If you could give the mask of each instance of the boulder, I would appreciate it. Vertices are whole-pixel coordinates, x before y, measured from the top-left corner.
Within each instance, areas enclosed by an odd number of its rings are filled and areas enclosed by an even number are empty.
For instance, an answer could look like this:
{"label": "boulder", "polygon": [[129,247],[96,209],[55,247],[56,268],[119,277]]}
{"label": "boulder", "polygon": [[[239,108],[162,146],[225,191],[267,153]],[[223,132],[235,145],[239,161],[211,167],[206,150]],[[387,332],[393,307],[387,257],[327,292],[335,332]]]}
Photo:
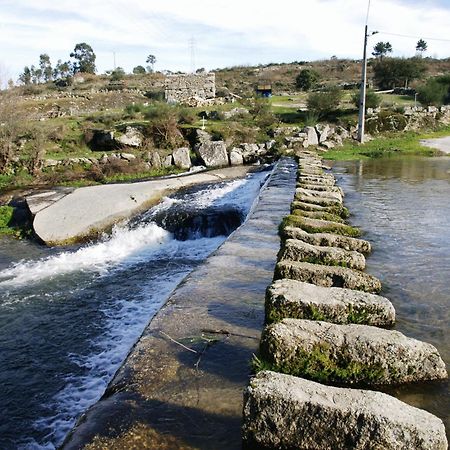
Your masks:
{"label": "boulder", "polygon": [[304,134],[305,133],[306,133],[306,137],[303,146],[306,148],[310,146],[315,146],[319,144],[319,142],[317,134],[315,128],[310,126],[308,126],[303,129]]}
{"label": "boulder", "polygon": [[212,141],[212,136],[204,130],[198,129],[196,131],[196,140],[197,144],[203,144],[208,143]]}
{"label": "boulder", "polygon": [[268,326],[264,329],[261,339],[260,350],[262,359],[278,371],[292,375],[301,376],[319,381],[337,383],[377,385],[397,384],[430,380],[441,380],[447,378],[446,367],[436,348],[430,344],[408,337],[397,331],[383,329],[367,325],[352,324],[342,325],[321,321],[294,319],[283,319],[282,321]]}
{"label": "boulder", "polygon": [[129,162],[136,159],[136,156],[134,154],[128,153],[120,153],[120,158]]}
{"label": "boulder", "polygon": [[278,256],[278,261],[302,261],[317,264],[330,265],[344,267],[360,270],[364,270],[366,264],[364,256],[358,252],[345,250],[337,247],[325,246],[318,246],[307,243],[301,240],[288,239],[283,244]]}
{"label": "boulder", "polygon": [[330,126],[327,124],[317,124],[315,128],[318,136],[319,138],[319,143],[321,144],[325,142],[330,134],[331,130]]}
{"label": "boulder", "polygon": [[162,165],[161,160],[159,153],[155,152],[149,152],[148,155],[148,160],[150,164],[153,168],[157,169],[161,168]]}
{"label": "boulder", "polygon": [[175,166],[182,169],[189,169],[192,165],[190,157],[190,152],[189,148],[183,147],[185,148],[179,148],[173,151],[172,155],[173,157],[173,161]]}
{"label": "boulder", "polygon": [[356,251],[365,254],[369,254],[371,251],[371,245],[368,241],[360,239],[339,235],[328,233],[308,233],[300,228],[287,226],[281,232],[283,239],[295,239],[304,241],[312,245],[335,247],[344,248],[342,249]]}
{"label": "boulder", "polygon": [[243,424],[243,434],[244,448],[323,450],[327,449],[340,450],[397,450],[401,449],[428,450],[447,450],[447,444],[444,425],[440,419],[427,412],[408,405],[384,393],[372,391],[332,387],[295,377],[267,371],[262,371],[250,381],[250,385],[244,393]]}
{"label": "boulder", "polygon": [[233,148],[230,153],[229,159],[230,157],[230,162],[231,166],[242,165],[244,162],[243,155],[242,157],[241,149],[237,148]]}
{"label": "boulder", "polygon": [[195,148],[196,154],[202,161],[205,166],[209,168],[216,167],[228,166],[228,155],[225,143],[222,141],[208,141],[201,144],[197,144]]}
{"label": "boulder", "polygon": [[125,134],[124,134],[117,138],[116,139],[119,143],[126,146],[137,147],[141,147],[143,143],[144,138],[141,132],[137,129],[133,127],[128,126],[127,125]]}
{"label": "boulder", "polygon": [[336,144],[330,141],[325,141],[320,144],[328,150],[335,148]]}
{"label": "boulder", "polygon": [[281,261],[276,264],[274,280],[286,278],[313,284],[325,287],[339,287],[364,291],[364,292],[377,293],[381,292],[381,282],[374,276],[355,270],[347,268],[332,266],[326,266],[304,262],[286,261]]}
{"label": "boulder", "polygon": [[342,288],[327,288],[294,280],[282,279],[274,282],[267,289],[265,307],[267,323],[276,322],[286,318],[318,320],[339,324],[355,323],[378,326],[392,326],[395,322],[395,309],[389,300],[378,295]]}
{"label": "boulder", "polygon": [[169,167],[173,165],[173,159],[172,155],[166,155],[162,160],[162,167]]}

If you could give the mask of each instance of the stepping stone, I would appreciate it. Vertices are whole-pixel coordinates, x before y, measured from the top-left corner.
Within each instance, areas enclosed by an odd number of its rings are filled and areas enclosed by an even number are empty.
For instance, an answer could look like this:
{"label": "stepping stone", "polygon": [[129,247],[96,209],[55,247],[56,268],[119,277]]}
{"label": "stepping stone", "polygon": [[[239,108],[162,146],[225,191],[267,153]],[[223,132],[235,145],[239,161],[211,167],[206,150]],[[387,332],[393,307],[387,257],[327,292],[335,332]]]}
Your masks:
{"label": "stepping stone", "polygon": [[364,270],[366,263],[365,258],[361,253],[354,251],[349,251],[336,247],[315,246],[300,240],[288,239],[283,244],[278,256],[278,261],[301,261],[332,266],[346,267],[359,270]]}
{"label": "stepping stone", "polygon": [[304,262],[286,261],[282,261],[276,264],[274,280],[286,278],[313,284],[324,287],[339,287],[363,291],[373,293],[379,293],[381,290],[381,282],[374,276],[355,270],[347,268],[321,265]]}
{"label": "stepping stone", "polygon": [[407,450],[447,450],[447,445],[444,424],[440,419],[425,411],[408,405],[391,396],[379,392],[364,390],[331,387],[299,378],[267,371],[262,371],[250,381],[250,385],[244,393],[244,413],[243,434],[244,448],[287,449],[322,450],[328,449],[339,450]]}
{"label": "stepping stone", "polygon": [[309,233],[331,233],[353,237],[359,237],[360,233],[358,229],[345,224],[329,221],[304,217],[294,215],[290,215],[283,218],[282,226],[291,226],[300,228]]}
{"label": "stepping stone", "polygon": [[311,218],[314,219],[326,220],[334,222],[343,223],[345,222],[343,218],[338,215],[325,211],[309,211],[301,209],[293,209],[291,212],[292,215]]}
{"label": "stepping stone", "polygon": [[345,219],[349,216],[349,212],[346,207],[342,205],[324,206],[312,203],[308,203],[299,201],[293,201],[291,204],[291,211],[299,209],[306,211],[318,211],[327,212],[333,214],[338,215]]}
{"label": "stepping stone", "polygon": [[335,180],[333,176],[329,174],[323,174],[320,176],[313,175],[311,176],[300,174],[299,175],[296,180],[300,182],[319,183],[324,184],[332,186],[335,185]]}
{"label": "stepping stone", "polygon": [[317,191],[332,192],[337,192],[344,196],[344,192],[343,192],[342,188],[341,188],[337,186],[332,186],[320,183],[307,183],[300,181],[298,182],[297,183],[297,187],[300,187],[305,189]]}
{"label": "stepping stone", "polygon": [[295,194],[294,199],[296,201],[300,201],[302,202],[316,204],[321,206],[330,207],[337,207],[342,206],[342,202],[336,199],[324,198],[326,197],[309,196],[302,194],[298,193],[300,194]]}
{"label": "stepping stone", "polygon": [[360,239],[339,235],[327,233],[308,233],[300,228],[287,226],[282,229],[281,233],[282,239],[295,239],[304,241],[312,245],[327,246],[343,248],[343,249],[356,251],[368,255],[371,251],[371,245],[368,241]]}
{"label": "stepping stone", "polygon": [[395,322],[395,309],[389,300],[381,296],[354,290],[341,288],[327,288],[294,280],[282,279],[276,281],[267,288],[265,305],[266,323],[277,322],[285,318],[320,320],[339,324],[356,323],[377,326],[392,326]]}
{"label": "stepping stone", "polygon": [[341,193],[339,190],[327,191],[321,191],[306,189],[299,187],[301,188],[296,188],[295,194],[297,197],[302,196],[309,197],[313,197],[326,198],[339,201],[341,204],[343,200],[343,197]]}
{"label": "stepping stone", "polygon": [[437,350],[433,345],[408,337],[397,331],[384,329],[371,326],[354,324],[342,325],[319,321],[295,319],[283,319],[282,321],[268,326],[264,329],[261,339],[260,352],[262,360],[276,371],[324,382],[335,383],[378,385],[396,384],[429,380],[441,380],[447,378],[446,367]]}

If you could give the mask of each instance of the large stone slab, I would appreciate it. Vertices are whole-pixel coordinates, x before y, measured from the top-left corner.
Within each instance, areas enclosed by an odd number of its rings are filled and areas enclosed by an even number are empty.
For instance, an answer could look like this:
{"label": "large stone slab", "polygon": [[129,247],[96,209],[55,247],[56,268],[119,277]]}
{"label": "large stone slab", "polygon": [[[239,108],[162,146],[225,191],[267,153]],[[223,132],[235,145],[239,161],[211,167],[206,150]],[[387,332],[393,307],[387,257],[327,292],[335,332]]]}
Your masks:
{"label": "large stone slab", "polygon": [[276,322],[286,318],[318,320],[340,324],[355,323],[378,326],[392,326],[395,321],[395,309],[389,300],[381,296],[354,290],[341,288],[327,288],[299,281],[287,279],[279,279],[267,288],[265,307],[267,323]]}
{"label": "large stone slab", "polygon": [[309,203],[296,200],[291,203],[291,211],[298,210],[298,209],[306,211],[326,212],[332,214],[338,215],[343,218],[348,218],[349,212],[347,208],[342,205],[337,205],[325,206],[313,203]]}
{"label": "large stone slab", "polygon": [[336,247],[312,245],[301,240],[288,239],[284,242],[279,254],[279,261],[287,260],[288,261],[302,261],[311,263],[345,267],[360,270],[364,270],[366,265],[365,258],[361,253],[354,251],[349,251]]}
{"label": "large stone slab", "polygon": [[299,194],[294,195],[296,196],[294,197],[296,201],[300,201],[305,203],[309,203],[316,204],[321,206],[330,207],[335,207],[342,206],[342,202],[336,199],[333,199],[320,196],[311,196],[299,193]]}
{"label": "large stone slab", "polygon": [[342,223],[335,222],[298,216],[299,215],[288,215],[283,221],[284,226],[292,226],[300,228],[309,233],[331,233],[353,237],[357,237],[361,234],[358,229]]}
{"label": "large stone slab", "polygon": [[285,278],[314,284],[319,286],[328,287],[339,287],[364,291],[364,292],[377,293],[381,292],[381,282],[374,276],[355,270],[347,268],[321,265],[304,262],[286,261],[282,261],[276,264],[274,279],[281,279]]}
{"label": "large stone slab", "polygon": [[326,220],[334,222],[344,223],[345,221],[341,216],[325,211],[310,211],[302,209],[293,209],[291,212],[292,215],[300,216],[315,219]]}
{"label": "large stone slab", "polygon": [[331,387],[292,376],[263,371],[253,378],[244,394],[244,417],[243,432],[244,448],[323,450],[401,450],[447,450],[447,445],[444,426],[440,419],[427,412],[410,406],[388,395],[379,392]]}
{"label": "large stone slab", "polygon": [[309,197],[315,197],[326,198],[339,201],[341,204],[343,200],[342,193],[337,189],[322,191],[313,190],[309,189],[305,189],[300,187],[296,189],[296,196],[298,197],[302,196]]}
{"label": "large stone slab", "polygon": [[179,148],[173,151],[172,155],[173,157],[174,165],[179,168],[184,169],[189,169],[192,165],[190,156],[190,152],[189,148],[185,147],[186,148]]}
{"label": "large stone slab", "polygon": [[195,146],[195,150],[197,155],[202,161],[206,167],[210,168],[228,166],[229,164],[228,155],[226,145],[223,141],[206,141]]}
{"label": "large stone slab", "polygon": [[335,185],[335,180],[333,176],[334,175],[329,174],[315,175],[304,175],[300,172],[297,178],[298,181],[300,182],[317,183],[326,184],[331,186]]}
{"label": "large stone slab", "polygon": [[351,237],[327,233],[308,233],[300,228],[287,226],[282,230],[281,235],[283,239],[293,239],[302,240],[313,245],[338,247],[347,250],[357,251],[364,254],[369,254],[371,251],[371,245],[368,241]]}
{"label": "large stone slab", "polygon": [[282,321],[268,326],[263,331],[260,346],[261,357],[278,371],[319,381],[343,383],[363,383],[368,385],[397,384],[429,380],[438,380],[447,378],[446,367],[436,348],[430,344],[407,337],[398,331],[388,330],[366,325],[351,324],[341,325],[320,321],[293,319],[283,319]]}

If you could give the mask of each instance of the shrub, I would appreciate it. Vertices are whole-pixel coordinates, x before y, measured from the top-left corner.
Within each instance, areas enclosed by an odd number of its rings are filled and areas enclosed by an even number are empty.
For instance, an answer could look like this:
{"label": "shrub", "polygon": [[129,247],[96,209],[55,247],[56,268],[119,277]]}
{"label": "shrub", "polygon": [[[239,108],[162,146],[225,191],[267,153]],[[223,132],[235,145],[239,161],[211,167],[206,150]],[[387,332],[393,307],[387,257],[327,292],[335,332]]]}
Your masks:
{"label": "shrub", "polygon": [[[375,91],[368,89],[366,92],[366,101],[365,105],[366,109],[369,108],[376,109],[374,108],[380,107],[379,106],[381,102],[381,97],[375,93]],[[352,102],[355,106],[358,110],[359,109],[360,97],[360,93],[359,91],[355,91],[355,92],[352,96]]]}
{"label": "shrub", "polygon": [[320,118],[322,118],[328,114],[338,109],[340,102],[342,98],[342,90],[336,86],[331,86],[321,91],[310,93],[308,96],[307,103],[308,111],[316,115]]}
{"label": "shrub", "polygon": [[426,106],[432,105],[436,106],[440,106],[446,103],[450,103],[450,76],[443,76],[441,77],[430,78],[425,84],[418,88],[418,98],[421,103]]}
{"label": "shrub", "polygon": [[412,58],[408,59],[400,58],[386,58],[376,62],[373,67],[375,80],[380,89],[390,89],[399,86],[403,86],[407,87],[408,83],[414,80],[419,79],[424,75],[426,68],[424,61],[420,58]]}

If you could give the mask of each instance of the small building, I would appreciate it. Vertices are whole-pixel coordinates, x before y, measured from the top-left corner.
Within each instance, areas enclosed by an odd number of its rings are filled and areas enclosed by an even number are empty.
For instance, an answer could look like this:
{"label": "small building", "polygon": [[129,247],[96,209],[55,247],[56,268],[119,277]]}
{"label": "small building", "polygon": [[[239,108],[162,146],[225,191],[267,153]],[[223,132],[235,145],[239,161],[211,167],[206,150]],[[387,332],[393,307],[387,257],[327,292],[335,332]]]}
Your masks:
{"label": "small building", "polygon": [[264,98],[270,98],[272,95],[272,85],[268,83],[266,84],[261,84],[257,85],[256,90],[256,94]]}

